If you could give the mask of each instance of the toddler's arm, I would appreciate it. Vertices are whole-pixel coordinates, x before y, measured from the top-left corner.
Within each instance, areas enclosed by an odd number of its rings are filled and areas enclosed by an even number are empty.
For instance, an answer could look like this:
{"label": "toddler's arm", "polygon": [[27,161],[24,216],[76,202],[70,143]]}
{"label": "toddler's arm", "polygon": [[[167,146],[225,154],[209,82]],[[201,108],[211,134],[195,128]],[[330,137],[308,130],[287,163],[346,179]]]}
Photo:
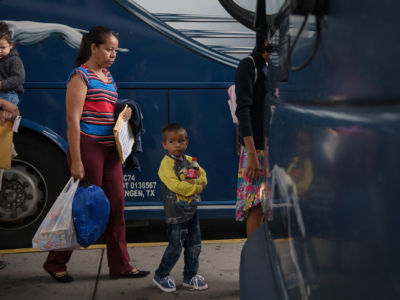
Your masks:
{"label": "toddler's arm", "polygon": [[198,178],[194,179],[194,184],[195,184],[201,187],[201,189],[200,194],[204,189],[205,187],[208,183],[206,173],[204,169],[199,165],[199,174]]}
{"label": "toddler's arm", "polygon": [[168,158],[164,158],[161,163],[160,168],[158,174],[162,182],[166,185],[168,189],[175,193],[188,197],[189,196],[200,194],[203,188],[200,184],[193,184],[186,181],[180,181],[176,175],[173,168],[174,161]]}
{"label": "toddler's arm", "polygon": [[5,90],[14,90],[19,86],[23,84],[25,80],[25,72],[23,64],[20,58],[19,57],[15,57],[11,65],[10,66],[9,76],[5,79],[0,82],[0,89]]}

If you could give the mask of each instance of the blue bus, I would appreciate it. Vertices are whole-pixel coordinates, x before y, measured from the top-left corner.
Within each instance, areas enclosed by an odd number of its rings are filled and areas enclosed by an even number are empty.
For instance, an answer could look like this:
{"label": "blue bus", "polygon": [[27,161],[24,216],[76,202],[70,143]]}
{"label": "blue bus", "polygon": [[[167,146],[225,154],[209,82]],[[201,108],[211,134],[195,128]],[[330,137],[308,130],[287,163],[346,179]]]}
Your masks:
{"label": "blue bus", "polygon": [[295,0],[281,1],[278,13],[269,12],[266,4],[271,0],[258,0],[256,15],[268,16],[255,29],[269,33],[270,38],[279,45],[279,96],[270,95],[273,113],[270,125],[269,148],[271,176],[266,183],[266,189],[262,192],[265,221],[246,242],[242,250],[240,273],[240,287],[241,299],[305,300],[318,299],[329,300],[346,299],[400,299],[400,273],[399,269],[400,235],[399,213],[400,209],[400,108],[399,61],[396,57],[400,49],[400,40],[396,32],[400,24],[398,16],[399,1],[346,0],[324,1]]}
{"label": "blue bus", "polygon": [[37,1],[21,0],[0,0],[0,19],[8,24],[26,70],[25,92],[22,96],[19,107],[22,119],[18,133],[13,136],[18,155],[13,161],[11,170],[5,170],[0,195],[0,248],[29,247],[34,233],[69,177],[69,172],[66,161],[65,87],[83,33],[96,25],[108,26],[120,34],[120,45],[118,58],[110,70],[117,84],[120,98],[132,98],[139,104],[143,115],[143,122],[146,132],[142,137],[143,152],[138,154],[140,170],[124,169],[124,182],[126,201],[126,221],[164,218],[158,175],[158,167],[164,153],[161,143],[161,128],[169,122],[180,122],[187,128],[190,137],[188,153],[196,157],[207,172],[209,182],[199,209],[201,218],[233,218],[238,159],[235,150],[235,131],[227,104],[228,96],[227,89],[233,80],[235,68],[240,58],[249,53],[254,45],[255,33],[232,18],[220,3],[215,1],[156,1],[112,0],[103,1],[91,0],[41,0]]}
{"label": "blue bus", "polygon": [[139,154],[141,171],[125,170],[126,220],[163,218],[157,170],[163,152],[160,142],[160,128],[169,121],[177,121],[187,126],[190,137],[188,153],[196,156],[207,171],[210,183],[205,192],[200,212],[203,217],[233,217],[237,170],[236,135],[227,106],[227,88],[232,82],[237,61],[250,52],[256,40],[255,30],[260,35],[267,33],[279,45],[275,64],[279,64],[278,93],[269,95],[273,110],[270,127],[269,148],[271,176],[267,183],[272,189],[270,195],[263,193],[264,224],[246,241],[242,252],[240,274],[241,299],[400,299],[400,279],[399,264],[400,242],[398,221],[400,182],[400,121],[398,76],[400,41],[397,37],[399,1],[390,0],[379,2],[368,0],[257,0],[182,1],[176,0],[151,1],[141,0],[36,0],[0,0],[0,18],[11,26],[27,72],[26,90],[20,106],[23,122],[15,140],[19,156],[14,160],[12,169],[5,173],[0,198],[0,247],[27,247],[39,224],[69,176],[66,164],[65,86],[82,33],[94,25],[105,25],[120,33],[120,50],[117,61],[111,68],[122,98],[134,98],[142,108],[146,133],[143,137],[144,152]]}

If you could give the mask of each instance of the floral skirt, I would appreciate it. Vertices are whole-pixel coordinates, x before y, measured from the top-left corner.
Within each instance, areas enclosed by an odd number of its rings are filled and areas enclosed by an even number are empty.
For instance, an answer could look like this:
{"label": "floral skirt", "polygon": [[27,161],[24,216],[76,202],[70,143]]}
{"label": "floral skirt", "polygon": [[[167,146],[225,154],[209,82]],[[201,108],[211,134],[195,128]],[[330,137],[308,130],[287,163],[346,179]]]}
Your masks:
{"label": "floral skirt", "polygon": [[242,146],[240,155],[239,164],[237,186],[236,216],[236,221],[241,221],[246,220],[249,209],[256,206],[260,205],[260,189],[262,185],[265,181],[265,161],[264,150],[257,150],[257,154],[262,172],[263,175],[258,178],[258,180],[250,180],[244,173],[247,163],[247,153],[245,147]]}

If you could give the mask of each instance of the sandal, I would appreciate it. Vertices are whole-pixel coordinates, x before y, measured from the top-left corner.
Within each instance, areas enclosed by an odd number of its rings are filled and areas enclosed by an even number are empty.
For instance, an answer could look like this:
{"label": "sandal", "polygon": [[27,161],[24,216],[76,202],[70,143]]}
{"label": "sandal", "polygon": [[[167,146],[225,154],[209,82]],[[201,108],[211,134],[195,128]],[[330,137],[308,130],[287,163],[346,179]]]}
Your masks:
{"label": "sandal", "polygon": [[72,276],[71,276],[66,272],[63,274],[62,275],[58,274],[55,272],[48,271],[46,270],[57,282],[64,283],[68,283],[73,281],[74,280]]}
{"label": "sandal", "polygon": [[2,269],[8,265],[8,262],[0,260],[0,271]]}
{"label": "sandal", "polygon": [[140,270],[136,269],[132,269],[129,273],[121,275],[121,277],[136,278],[141,278],[145,277],[151,273],[148,271]]}

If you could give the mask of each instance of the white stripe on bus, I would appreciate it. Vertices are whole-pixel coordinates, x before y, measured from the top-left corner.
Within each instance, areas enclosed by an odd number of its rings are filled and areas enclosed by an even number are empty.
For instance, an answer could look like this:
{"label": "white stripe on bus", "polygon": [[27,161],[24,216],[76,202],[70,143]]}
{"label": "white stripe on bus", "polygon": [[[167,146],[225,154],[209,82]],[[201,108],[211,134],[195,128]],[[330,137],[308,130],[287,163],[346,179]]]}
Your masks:
{"label": "white stripe on bus", "polygon": [[[125,207],[126,212],[127,211],[140,210],[162,210],[165,208],[162,206],[127,206],[129,207]],[[200,205],[199,204],[198,209],[202,210],[209,209],[235,209],[235,205]]]}

